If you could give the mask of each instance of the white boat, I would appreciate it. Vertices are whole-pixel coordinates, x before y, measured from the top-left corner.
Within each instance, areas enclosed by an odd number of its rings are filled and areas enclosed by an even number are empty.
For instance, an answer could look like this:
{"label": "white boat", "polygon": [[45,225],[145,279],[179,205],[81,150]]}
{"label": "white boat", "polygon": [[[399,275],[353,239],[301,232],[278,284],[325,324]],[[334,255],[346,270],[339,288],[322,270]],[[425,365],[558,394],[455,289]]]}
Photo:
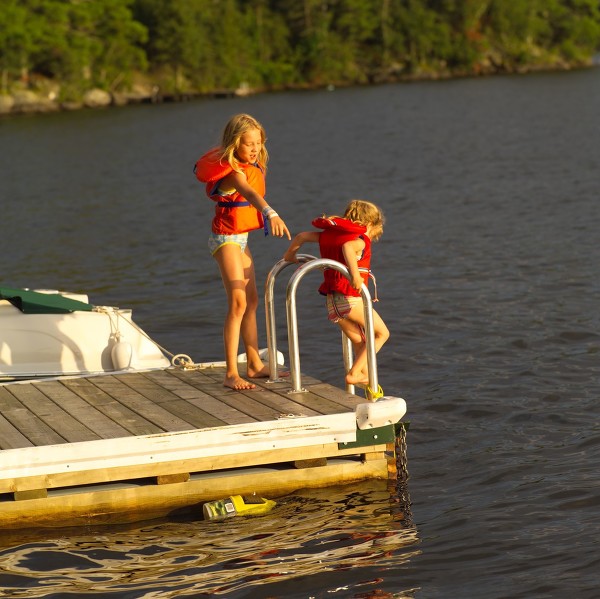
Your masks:
{"label": "white boat", "polygon": [[132,319],[132,310],[110,306],[97,306],[90,304],[88,295],[54,290],[37,290],[0,288],[0,380],[31,379],[35,378],[151,370],[166,368],[171,364],[161,349]]}

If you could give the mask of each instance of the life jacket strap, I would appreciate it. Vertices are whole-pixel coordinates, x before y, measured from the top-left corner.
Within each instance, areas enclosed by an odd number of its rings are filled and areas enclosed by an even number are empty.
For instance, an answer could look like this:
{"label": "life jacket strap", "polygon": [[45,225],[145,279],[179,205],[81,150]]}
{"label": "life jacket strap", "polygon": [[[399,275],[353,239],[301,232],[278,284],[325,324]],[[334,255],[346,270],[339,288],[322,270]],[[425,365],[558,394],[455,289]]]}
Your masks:
{"label": "life jacket strap", "polygon": [[242,202],[228,201],[218,201],[217,204],[218,207],[231,208],[243,207],[250,206],[250,202],[246,201]]}
{"label": "life jacket strap", "polygon": [[369,277],[373,282],[374,290],[374,294],[373,301],[376,302],[380,300],[378,300],[377,291],[377,284],[376,279],[372,272],[369,268],[363,267],[359,267],[359,272],[363,273],[367,273]]}

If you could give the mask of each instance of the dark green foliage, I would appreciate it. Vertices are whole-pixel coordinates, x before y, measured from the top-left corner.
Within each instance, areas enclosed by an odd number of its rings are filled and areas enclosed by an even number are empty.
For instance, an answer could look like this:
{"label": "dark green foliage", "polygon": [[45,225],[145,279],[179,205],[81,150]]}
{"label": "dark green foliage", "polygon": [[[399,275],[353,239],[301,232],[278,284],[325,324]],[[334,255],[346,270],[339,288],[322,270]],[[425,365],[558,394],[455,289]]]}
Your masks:
{"label": "dark green foliage", "polygon": [[60,82],[63,95],[96,86],[111,91],[129,86],[134,73],[175,92],[233,89],[243,85],[266,89],[300,85],[360,83],[406,77],[470,74],[589,64],[600,45],[600,2],[593,0],[102,0],[0,0],[0,68],[3,93],[16,85],[29,86],[32,74]]}
{"label": "dark green foliage", "polygon": [[26,85],[32,75],[40,75],[61,81],[67,88],[86,88],[98,86],[109,90],[128,80],[133,71],[146,68],[147,64],[143,46],[147,38],[146,26],[134,20],[130,8],[133,0],[104,0],[100,2],[84,2],[73,0],[0,0],[0,67],[2,71],[3,89],[16,80]]}

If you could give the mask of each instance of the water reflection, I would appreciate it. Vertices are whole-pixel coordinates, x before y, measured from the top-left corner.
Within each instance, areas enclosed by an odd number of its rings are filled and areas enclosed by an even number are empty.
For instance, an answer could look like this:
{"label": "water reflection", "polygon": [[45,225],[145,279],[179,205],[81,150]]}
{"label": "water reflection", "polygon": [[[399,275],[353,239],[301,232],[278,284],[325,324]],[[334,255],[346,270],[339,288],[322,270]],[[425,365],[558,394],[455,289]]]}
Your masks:
{"label": "water reflection", "polygon": [[[392,597],[381,590],[386,577],[419,553],[417,531],[405,510],[411,506],[405,481],[390,486],[385,481],[370,481],[358,485],[306,491],[279,499],[276,507],[268,516],[216,522],[193,520],[182,522],[156,522],[146,526],[91,529],[82,534],[79,528],[50,533],[32,532],[2,539],[5,549],[0,551],[0,586],[8,597],[55,597],[93,595],[107,597],[194,597],[218,595],[270,597],[313,596],[320,583],[328,595],[347,596],[351,588],[353,597]],[[300,589],[304,579],[310,579],[311,591],[304,595]],[[412,596],[408,590],[393,597]]]}

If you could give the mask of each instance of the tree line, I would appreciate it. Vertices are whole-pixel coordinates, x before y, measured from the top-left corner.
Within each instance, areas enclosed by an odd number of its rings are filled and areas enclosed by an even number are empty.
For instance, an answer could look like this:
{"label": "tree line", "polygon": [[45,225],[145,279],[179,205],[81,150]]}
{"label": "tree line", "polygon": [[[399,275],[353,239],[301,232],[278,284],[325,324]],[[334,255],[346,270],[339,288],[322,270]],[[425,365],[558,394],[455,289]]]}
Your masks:
{"label": "tree line", "polygon": [[270,89],[331,84],[358,84],[417,77],[432,77],[588,65],[600,47],[600,1],[589,0],[0,0],[0,93],[7,93],[15,86],[35,86],[38,81],[57,81],[62,99],[74,98],[93,86],[112,92],[128,88],[138,76],[173,92],[207,92],[222,89],[235,89],[243,83],[254,89]]}

